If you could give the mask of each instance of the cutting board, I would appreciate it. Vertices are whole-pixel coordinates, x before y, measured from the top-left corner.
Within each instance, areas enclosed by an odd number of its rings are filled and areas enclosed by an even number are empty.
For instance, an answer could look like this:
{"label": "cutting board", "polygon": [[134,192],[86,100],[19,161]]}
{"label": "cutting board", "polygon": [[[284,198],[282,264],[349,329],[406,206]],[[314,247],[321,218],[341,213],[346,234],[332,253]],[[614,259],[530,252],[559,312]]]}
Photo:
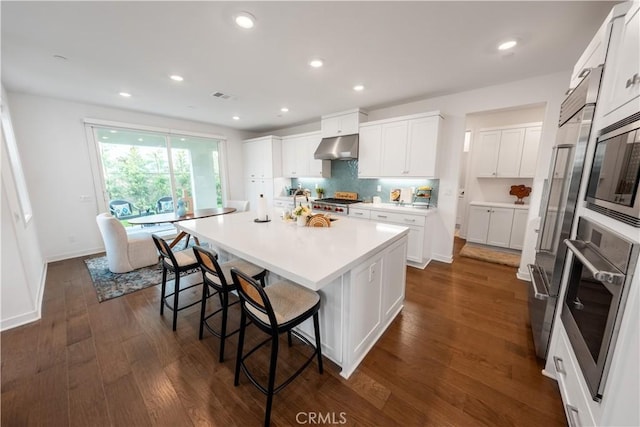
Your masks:
{"label": "cutting board", "polygon": [[354,192],[335,192],[334,197],[338,199],[354,200],[358,200],[358,194]]}

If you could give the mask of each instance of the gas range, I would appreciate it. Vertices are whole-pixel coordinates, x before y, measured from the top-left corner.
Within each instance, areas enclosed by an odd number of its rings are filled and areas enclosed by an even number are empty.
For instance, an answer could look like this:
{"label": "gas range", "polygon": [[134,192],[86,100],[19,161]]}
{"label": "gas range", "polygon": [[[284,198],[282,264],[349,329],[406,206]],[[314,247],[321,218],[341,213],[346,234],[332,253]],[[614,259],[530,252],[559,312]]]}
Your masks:
{"label": "gas range", "polygon": [[357,193],[346,193],[349,194],[353,194],[355,198],[337,198],[339,197],[318,199],[312,202],[312,206],[313,210],[321,211],[327,213],[332,213],[338,215],[348,215],[349,209],[349,204],[359,203],[362,201],[357,199]]}

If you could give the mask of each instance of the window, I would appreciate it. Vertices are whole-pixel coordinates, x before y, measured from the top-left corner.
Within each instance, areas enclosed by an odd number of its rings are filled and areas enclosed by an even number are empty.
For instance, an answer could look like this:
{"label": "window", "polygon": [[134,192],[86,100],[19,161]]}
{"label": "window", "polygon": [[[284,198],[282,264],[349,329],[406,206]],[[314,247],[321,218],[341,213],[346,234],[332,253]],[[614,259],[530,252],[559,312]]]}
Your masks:
{"label": "window", "polygon": [[94,126],[93,131],[101,172],[101,178],[107,209],[126,226],[130,225],[126,219],[159,213],[173,212],[178,198],[184,199],[190,209],[200,209],[222,206],[222,186],[220,168],[220,143],[219,139],[150,131],[144,131],[104,126]]}

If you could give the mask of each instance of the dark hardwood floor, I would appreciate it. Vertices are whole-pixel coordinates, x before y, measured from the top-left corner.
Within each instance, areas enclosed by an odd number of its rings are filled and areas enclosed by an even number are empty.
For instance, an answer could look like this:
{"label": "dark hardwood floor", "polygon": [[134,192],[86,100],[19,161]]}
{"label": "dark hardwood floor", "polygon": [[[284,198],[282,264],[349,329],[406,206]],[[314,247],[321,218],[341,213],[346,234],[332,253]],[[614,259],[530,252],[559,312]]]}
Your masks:
{"label": "dark hardwood floor", "polygon": [[[314,362],[302,375],[275,397],[271,425],[328,424],[371,426],[549,426],[566,424],[557,383],[541,375],[542,364],[535,358],[528,323],[526,283],[515,279],[516,269],[455,256],[453,265],[433,262],[424,270],[408,269],[405,308],[348,381],[338,376],[339,368],[327,360],[324,375],[320,375]],[[239,388],[232,385],[237,335],[228,340],[225,363],[217,363],[219,340],[209,335],[201,342],[197,338],[199,310],[195,307],[180,313],[177,332],[171,332],[170,315],[159,316],[159,288],[153,287],[99,304],[82,258],[49,264],[41,321],[1,333],[1,426],[146,426],[257,426],[262,424],[265,398],[243,375]],[[289,350],[284,340],[279,366],[279,376],[290,372],[308,350],[298,342]],[[267,352],[257,354],[254,365],[267,365]],[[261,338],[256,327],[248,327],[251,340]],[[237,324],[237,306],[230,323]],[[456,239],[456,254],[464,242]]]}

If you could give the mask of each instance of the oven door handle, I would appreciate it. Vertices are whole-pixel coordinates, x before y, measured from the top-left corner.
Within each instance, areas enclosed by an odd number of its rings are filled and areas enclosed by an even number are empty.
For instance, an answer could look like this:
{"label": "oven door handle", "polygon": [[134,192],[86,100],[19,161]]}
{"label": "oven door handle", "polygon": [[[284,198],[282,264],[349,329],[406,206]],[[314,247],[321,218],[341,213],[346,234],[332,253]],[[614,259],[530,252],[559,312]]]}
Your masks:
{"label": "oven door handle", "polygon": [[[532,286],[535,298],[540,300],[544,300],[549,299],[550,295],[548,291],[548,286],[546,282],[544,273],[539,266],[533,264],[529,264],[528,267],[531,279]],[[536,283],[536,276],[535,272],[540,277],[542,286],[544,287],[544,291],[540,292]]]}
{"label": "oven door handle", "polygon": [[624,274],[608,271],[600,270],[593,265],[584,255],[580,249],[576,247],[572,241],[565,239],[564,242],[567,247],[591,273],[594,279],[605,283],[614,284],[620,284],[624,282],[625,276]]}

